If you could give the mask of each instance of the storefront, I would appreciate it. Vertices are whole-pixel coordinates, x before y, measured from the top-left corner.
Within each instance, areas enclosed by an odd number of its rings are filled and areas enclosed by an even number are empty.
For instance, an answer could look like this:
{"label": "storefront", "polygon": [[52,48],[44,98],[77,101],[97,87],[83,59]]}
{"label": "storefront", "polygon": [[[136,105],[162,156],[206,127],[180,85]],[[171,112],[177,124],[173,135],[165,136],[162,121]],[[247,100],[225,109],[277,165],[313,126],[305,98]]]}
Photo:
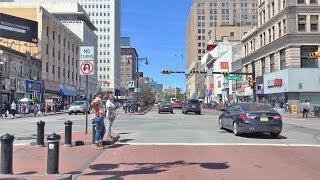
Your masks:
{"label": "storefront", "polygon": [[43,94],[43,86],[41,81],[33,80],[27,80],[25,81],[26,85],[26,97],[27,97],[32,100],[35,101],[37,101],[42,102]]}
{"label": "storefront", "polygon": [[77,96],[77,91],[73,88],[69,86],[65,85],[60,85],[60,94],[62,98],[62,100],[65,104],[66,101],[67,104],[71,104],[75,99]]}
{"label": "storefront", "polygon": [[54,110],[54,104],[59,102],[63,99],[60,96],[60,85],[57,83],[48,81],[44,81],[44,91],[43,98],[45,106],[45,108],[46,112],[50,112]]}
{"label": "storefront", "polygon": [[290,68],[287,69],[268,74],[264,76],[264,93],[266,96],[269,104],[277,108],[283,108],[285,103],[289,103],[291,105],[296,105],[300,106],[303,101],[308,100],[313,105],[320,105],[320,69],[314,68]]}

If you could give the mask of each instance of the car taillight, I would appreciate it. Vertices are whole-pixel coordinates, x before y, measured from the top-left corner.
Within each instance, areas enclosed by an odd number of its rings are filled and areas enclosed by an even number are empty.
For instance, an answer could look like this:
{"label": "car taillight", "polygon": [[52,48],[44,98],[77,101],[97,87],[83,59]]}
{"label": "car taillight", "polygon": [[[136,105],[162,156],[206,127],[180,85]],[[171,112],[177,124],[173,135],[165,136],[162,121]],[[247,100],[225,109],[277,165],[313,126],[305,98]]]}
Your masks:
{"label": "car taillight", "polygon": [[282,120],[282,117],[280,116],[273,116],[273,119],[276,120]]}
{"label": "car taillight", "polygon": [[240,117],[243,121],[246,121],[251,120],[250,116],[247,114],[241,114]]}

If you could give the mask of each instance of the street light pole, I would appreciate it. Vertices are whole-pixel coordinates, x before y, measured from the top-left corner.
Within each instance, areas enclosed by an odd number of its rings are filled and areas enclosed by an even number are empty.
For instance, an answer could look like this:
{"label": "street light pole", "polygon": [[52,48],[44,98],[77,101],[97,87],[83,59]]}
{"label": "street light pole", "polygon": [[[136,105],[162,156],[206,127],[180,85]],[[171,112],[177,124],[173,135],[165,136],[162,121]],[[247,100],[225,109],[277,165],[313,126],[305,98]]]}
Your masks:
{"label": "street light pole", "polygon": [[146,62],[145,64],[149,63],[147,62],[147,58],[137,58],[137,62],[136,75],[136,87],[137,85],[136,89],[137,93],[136,91],[136,103],[138,103],[139,99],[139,61],[141,61],[145,60]]}

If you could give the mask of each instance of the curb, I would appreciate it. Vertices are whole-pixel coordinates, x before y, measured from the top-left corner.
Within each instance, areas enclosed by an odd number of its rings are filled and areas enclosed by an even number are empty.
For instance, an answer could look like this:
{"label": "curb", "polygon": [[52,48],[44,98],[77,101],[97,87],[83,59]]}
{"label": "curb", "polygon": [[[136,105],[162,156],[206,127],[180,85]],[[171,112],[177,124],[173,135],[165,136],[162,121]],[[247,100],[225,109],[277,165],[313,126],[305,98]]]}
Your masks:
{"label": "curb", "polygon": [[[91,143],[93,142],[91,142],[78,140],[71,143],[73,144],[72,145],[68,147],[78,146],[89,145],[95,145]],[[103,145],[112,145],[116,143],[120,138],[120,136],[118,135],[111,141],[109,140],[103,141]],[[33,146],[37,146],[37,142],[35,141],[33,141],[28,145]],[[64,146],[65,145],[63,141],[62,141],[58,144],[62,146]],[[48,142],[45,142],[43,147],[48,147]],[[65,147],[67,147],[66,145]]]}
{"label": "curb", "polygon": [[[21,117],[21,116],[13,118],[14,117],[0,117],[0,119],[14,119],[29,118],[34,117],[33,114],[29,115],[31,114],[24,116],[26,117]],[[47,114],[40,116],[36,116],[38,117],[51,116],[56,115],[67,114],[67,112],[56,112],[58,113],[53,113]]]}

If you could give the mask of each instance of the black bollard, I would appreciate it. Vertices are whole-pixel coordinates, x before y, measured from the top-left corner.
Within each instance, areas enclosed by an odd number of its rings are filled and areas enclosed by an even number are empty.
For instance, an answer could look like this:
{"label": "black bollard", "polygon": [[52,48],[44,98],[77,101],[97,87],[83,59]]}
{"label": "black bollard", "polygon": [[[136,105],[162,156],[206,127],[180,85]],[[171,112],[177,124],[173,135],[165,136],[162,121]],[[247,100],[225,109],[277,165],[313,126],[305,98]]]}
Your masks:
{"label": "black bollard", "polygon": [[38,122],[37,123],[37,147],[44,147],[44,130],[45,122],[41,121],[40,121]]}
{"label": "black bollard", "polygon": [[13,146],[14,136],[9,134],[6,134],[0,137],[1,143],[1,174],[13,174],[12,170],[13,168],[13,160],[12,162],[13,156]]}
{"label": "black bollard", "polygon": [[71,121],[67,121],[63,124],[65,124],[65,145],[63,146],[71,147],[72,145],[72,126],[73,122]]}
{"label": "black bollard", "polygon": [[92,145],[96,144],[95,141],[95,134],[96,132],[95,127],[96,125],[94,121],[92,121]]}
{"label": "black bollard", "polygon": [[48,149],[47,166],[47,174],[59,174],[59,142],[61,138],[61,136],[55,133],[53,133],[47,137],[48,145]]}

